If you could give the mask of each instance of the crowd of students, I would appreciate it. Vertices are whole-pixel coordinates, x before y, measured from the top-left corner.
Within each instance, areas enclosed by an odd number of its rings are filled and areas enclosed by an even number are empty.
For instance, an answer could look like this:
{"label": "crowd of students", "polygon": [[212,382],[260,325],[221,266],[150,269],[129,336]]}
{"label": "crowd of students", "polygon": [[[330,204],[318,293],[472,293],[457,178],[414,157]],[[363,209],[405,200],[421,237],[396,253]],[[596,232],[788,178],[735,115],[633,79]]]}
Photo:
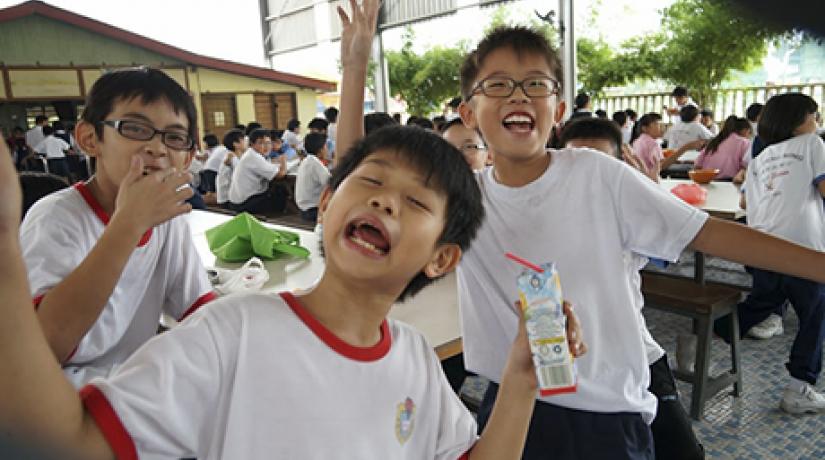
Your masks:
{"label": "crowd of students", "polygon": [[[78,147],[97,162],[93,178],[39,200],[20,223],[20,195],[9,154],[0,146],[0,246],[6,262],[0,267],[0,356],[6,369],[0,390],[14,398],[0,398],[0,449],[13,455],[53,458],[377,458],[604,459],[701,458],[703,454],[680,405],[664,351],[653,341],[643,321],[639,271],[649,257],[675,261],[686,247],[755,267],[753,292],[739,308],[742,334],[791,301],[801,325],[789,359],[789,384],[779,406],[791,413],[825,410],[825,398],[812,388],[820,372],[825,323],[825,210],[825,145],[816,135],[816,103],[800,93],[776,96],[767,102],[757,124],[763,147],[744,172],[748,226],[716,219],[659,188],[661,116],[647,113],[638,119],[631,148],[621,122],[580,115],[555,132],[565,109],[561,62],[544,35],[524,27],[503,27],[486,34],[459,69],[461,96],[437,127],[420,120],[405,128],[387,114],[363,115],[363,91],[380,1],[365,0],[348,15],[341,9],[341,114],[309,123],[310,132],[301,139],[297,119],[281,134],[254,125],[203,139],[209,150],[196,170],[207,199],[243,211],[281,203],[270,187],[271,180],[288,172],[289,148],[307,154],[297,169],[296,200],[305,217],[319,222],[325,270],[315,286],[300,293],[253,293],[215,298],[182,215],[191,210],[196,109],[188,93],[162,71],[144,68],[109,72],[95,82],[74,133]],[[515,281],[521,268],[506,261],[505,252],[556,265],[564,292],[569,346],[577,362],[575,393],[540,397]],[[452,391],[432,349],[418,331],[386,317],[391,307],[456,269],[466,368],[492,380],[475,419]],[[712,163],[724,148],[739,152],[750,125],[729,117],[700,160]],[[186,321],[168,332],[155,335],[161,311]],[[678,112],[685,125],[694,123],[700,112],[686,103]],[[554,132],[562,145],[548,150]],[[681,144],[683,135],[674,133],[668,141]],[[730,338],[721,323],[716,332]]]}

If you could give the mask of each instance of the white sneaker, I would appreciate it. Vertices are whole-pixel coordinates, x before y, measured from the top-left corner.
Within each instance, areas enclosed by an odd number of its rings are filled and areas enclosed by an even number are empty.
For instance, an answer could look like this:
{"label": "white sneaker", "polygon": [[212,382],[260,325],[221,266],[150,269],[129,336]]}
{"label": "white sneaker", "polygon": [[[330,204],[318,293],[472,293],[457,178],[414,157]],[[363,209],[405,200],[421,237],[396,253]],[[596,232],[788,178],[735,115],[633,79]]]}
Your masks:
{"label": "white sneaker", "polygon": [[779,407],[786,412],[794,414],[825,412],[825,396],[815,391],[812,386],[806,383],[800,391],[789,386],[785,390]]}
{"label": "white sneaker", "polygon": [[677,338],[676,358],[677,364],[677,369],[682,372],[692,374],[695,370],[695,364],[697,341],[696,335],[680,334]]}
{"label": "white sneaker", "polygon": [[782,317],[772,313],[770,316],[758,324],[752,327],[748,332],[748,336],[757,339],[763,340],[768,339],[774,336],[782,335],[784,331],[783,326]]}

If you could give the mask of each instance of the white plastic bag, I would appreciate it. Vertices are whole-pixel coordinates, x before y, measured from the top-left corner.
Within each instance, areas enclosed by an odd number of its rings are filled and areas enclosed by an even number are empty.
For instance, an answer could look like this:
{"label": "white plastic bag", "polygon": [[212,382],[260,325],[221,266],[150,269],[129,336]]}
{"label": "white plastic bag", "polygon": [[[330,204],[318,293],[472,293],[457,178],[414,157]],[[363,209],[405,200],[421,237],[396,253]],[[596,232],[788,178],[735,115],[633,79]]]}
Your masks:
{"label": "white plastic bag", "polygon": [[213,280],[215,290],[222,294],[227,294],[241,292],[259,291],[269,279],[269,274],[266,269],[263,262],[257,257],[252,257],[240,269],[213,268],[209,270],[216,272]]}

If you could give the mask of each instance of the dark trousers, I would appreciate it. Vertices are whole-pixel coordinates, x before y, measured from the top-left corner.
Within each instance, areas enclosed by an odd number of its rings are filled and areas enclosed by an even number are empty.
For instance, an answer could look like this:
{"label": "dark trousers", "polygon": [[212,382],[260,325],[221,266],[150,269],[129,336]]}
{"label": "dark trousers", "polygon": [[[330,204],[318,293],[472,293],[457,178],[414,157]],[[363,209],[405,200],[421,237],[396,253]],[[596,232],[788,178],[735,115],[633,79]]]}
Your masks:
{"label": "dark trousers", "polygon": [[279,213],[283,213],[286,207],[286,193],[281,187],[271,187],[264,192],[251,196],[242,203],[233,205],[233,209],[238,212],[246,212],[254,214]]}
{"label": "dark trousers", "polygon": [[317,222],[318,210],[317,206],[306,210],[301,210],[301,217],[302,219],[313,223]]}
{"label": "dark trousers", "polygon": [[[638,413],[600,413],[566,408],[540,401],[536,401],[522,457],[523,460],[560,460],[564,459],[589,460],[654,459],[654,451],[653,438],[649,427]],[[479,434],[486,424],[493,407],[498,389],[498,384],[491,383],[483,399],[478,414]]]}
{"label": "dark trousers", "polygon": [[696,438],[688,415],[680,401],[674,378],[668,364],[667,355],[665,355],[650,366],[651,381],[648,390],[658,398],[658,404],[656,416],[651,425],[655,448],[655,457],[662,460],[666,459],[681,460],[704,459],[705,455],[703,447]]}
{"label": "dark trousers", "polygon": [[199,174],[201,179],[199,184],[199,188],[202,193],[216,193],[216,182],[217,172],[212,170],[202,170]]}
{"label": "dark trousers", "polygon": [[[745,300],[738,305],[739,325],[740,333],[744,336],[750,328],[764,320],[777,310],[777,305],[783,305],[786,300],[790,301],[799,319],[799,329],[792,345],[789,361],[786,366],[792,377],[815,385],[822,368],[822,345],[825,338],[825,285],[791,276],[753,268],[753,289]],[[730,332],[727,320],[717,320],[714,325],[714,331],[724,339],[729,340]]]}
{"label": "dark trousers", "polygon": [[50,173],[67,178],[69,177],[69,173],[68,164],[65,158],[57,158],[55,159],[47,159],[49,170]]}

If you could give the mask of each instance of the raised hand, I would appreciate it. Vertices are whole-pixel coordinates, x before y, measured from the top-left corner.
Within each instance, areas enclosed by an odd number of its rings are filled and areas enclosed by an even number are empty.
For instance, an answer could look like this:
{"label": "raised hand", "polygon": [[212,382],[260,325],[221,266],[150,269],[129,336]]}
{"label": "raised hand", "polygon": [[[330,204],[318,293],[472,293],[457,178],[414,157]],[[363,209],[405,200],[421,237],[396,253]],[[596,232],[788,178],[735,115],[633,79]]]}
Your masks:
{"label": "raised hand", "polygon": [[381,0],[364,0],[363,5],[359,7],[356,0],[350,0],[351,16],[347,15],[343,7],[338,6],[337,11],[342,23],[341,46],[341,63],[343,68],[349,65],[366,65],[369,59],[372,42],[376,31],[377,19],[381,4]]}

